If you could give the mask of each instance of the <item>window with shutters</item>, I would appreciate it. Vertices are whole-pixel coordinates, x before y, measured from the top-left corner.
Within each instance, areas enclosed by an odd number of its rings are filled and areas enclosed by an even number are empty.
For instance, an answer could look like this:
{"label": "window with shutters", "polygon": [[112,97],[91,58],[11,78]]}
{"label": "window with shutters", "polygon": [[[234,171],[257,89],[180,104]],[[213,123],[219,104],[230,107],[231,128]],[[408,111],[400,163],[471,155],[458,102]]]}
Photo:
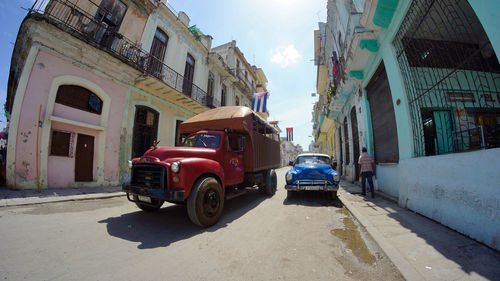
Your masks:
{"label": "window with shutters", "polygon": [[53,132],[52,130],[51,149],[51,153],[49,153],[53,156],[58,156],[71,157],[72,155],[72,134],[73,133],[55,130]]}

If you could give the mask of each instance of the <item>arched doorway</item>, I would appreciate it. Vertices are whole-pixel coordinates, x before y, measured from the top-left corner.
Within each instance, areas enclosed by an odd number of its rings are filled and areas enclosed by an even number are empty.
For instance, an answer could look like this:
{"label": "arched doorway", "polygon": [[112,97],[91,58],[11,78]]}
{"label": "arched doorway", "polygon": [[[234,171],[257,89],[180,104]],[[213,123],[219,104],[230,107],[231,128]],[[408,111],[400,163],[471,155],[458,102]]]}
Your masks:
{"label": "arched doorway", "polygon": [[353,141],[353,155],[354,171],[353,180],[358,181],[359,179],[358,162],[360,154],[359,149],[359,139],[358,126],[356,110],[355,106],[353,106],[350,114],[351,118],[352,135]]}
{"label": "arched doorway", "polygon": [[136,111],[134,121],[133,135],[132,150],[132,158],[139,157],[143,155],[153,144],[154,141],[157,140],[158,124],[159,113],[153,109],[145,106],[136,106]]}
{"label": "arched doorway", "polygon": [[349,143],[348,126],[347,117],[345,117],[344,120],[344,134],[345,140],[344,138],[345,146],[346,166],[349,165],[350,161],[350,152]]}
{"label": "arched doorway", "polygon": [[339,153],[338,164],[338,168],[337,168],[339,173],[342,174],[343,156],[343,147],[342,132],[341,127],[338,127],[339,141]]}

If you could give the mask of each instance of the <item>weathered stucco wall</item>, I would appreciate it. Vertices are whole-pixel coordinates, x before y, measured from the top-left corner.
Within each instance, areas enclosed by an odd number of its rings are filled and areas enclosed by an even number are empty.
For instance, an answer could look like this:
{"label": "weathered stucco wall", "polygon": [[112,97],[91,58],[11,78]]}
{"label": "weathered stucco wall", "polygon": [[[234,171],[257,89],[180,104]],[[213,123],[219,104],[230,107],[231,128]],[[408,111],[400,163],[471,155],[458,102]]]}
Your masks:
{"label": "weathered stucco wall", "polygon": [[[500,184],[500,174],[497,169],[500,165],[500,148],[492,149],[427,157],[423,157],[401,160],[397,166],[377,166],[377,176],[379,184],[383,191],[395,196],[399,195],[399,205],[424,215],[496,249],[500,250],[500,195],[498,191]],[[393,194],[395,186],[399,187],[398,194]]]}
{"label": "weathered stucco wall", "polygon": [[[124,86],[99,76],[91,72],[78,67],[73,64],[40,49],[33,65],[22,102],[20,112],[14,112],[20,116],[17,132],[15,163],[15,179],[17,188],[34,188],[36,184],[36,127],[38,116],[38,107],[42,104],[41,119],[44,123],[39,132],[39,154],[48,153],[48,160],[44,162],[43,157],[39,157],[39,171],[42,187],[66,187],[75,186],[74,179],[74,158],[50,156],[50,141],[48,146],[43,146],[43,139],[50,139],[50,129],[48,135],[44,135],[44,128],[59,129],[72,132],[92,135],[96,137],[94,144],[94,182],[88,184],[101,185],[118,184],[119,171],[118,167],[120,127],[122,120],[126,90]],[[52,102],[50,96],[54,79],[61,77],[72,76],[99,86],[112,99],[106,102],[113,104],[109,109],[109,115],[98,115],[80,111],[72,108],[56,104],[51,115],[69,120],[96,126],[105,125],[105,132],[101,132],[73,124],[61,123],[47,120],[47,105]],[[98,162],[99,157],[103,157],[103,167]],[[105,155],[100,155],[99,150],[101,145]],[[43,172],[45,168],[47,172],[45,177]],[[67,84],[73,84],[69,80]]]}

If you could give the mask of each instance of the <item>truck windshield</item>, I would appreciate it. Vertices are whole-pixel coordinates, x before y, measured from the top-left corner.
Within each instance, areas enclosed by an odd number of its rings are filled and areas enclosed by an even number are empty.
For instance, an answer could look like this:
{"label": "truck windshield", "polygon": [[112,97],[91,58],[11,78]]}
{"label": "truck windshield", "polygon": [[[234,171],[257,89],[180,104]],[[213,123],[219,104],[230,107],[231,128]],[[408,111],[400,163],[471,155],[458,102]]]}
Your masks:
{"label": "truck windshield", "polygon": [[221,138],[219,135],[207,134],[197,134],[191,136],[186,139],[183,145],[183,146],[188,147],[199,147],[216,148],[219,146]]}
{"label": "truck windshield", "polygon": [[296,164],[329,164],[330,160],[328,157],[322,156],[301,156],[297,158]]}

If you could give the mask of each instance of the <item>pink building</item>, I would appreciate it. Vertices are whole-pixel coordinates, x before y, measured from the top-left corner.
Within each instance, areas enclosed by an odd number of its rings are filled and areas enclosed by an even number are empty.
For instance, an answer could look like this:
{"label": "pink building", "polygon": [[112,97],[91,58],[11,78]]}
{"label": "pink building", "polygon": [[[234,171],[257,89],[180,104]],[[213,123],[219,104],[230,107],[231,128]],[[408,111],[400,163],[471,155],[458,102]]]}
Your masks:
{"label": "pink building", "polygon": [[14,49],[8,86],[6,107],[10,114],[6,173],[8,186],[15,189],[35,189],[39,184],[40,188],[119,185],[130,178],[127,160],[140,155],[156,140],[160,140],[162,145],[174,145],[177,139],[176,128],[179,122],[208,109],[206,94],[208,69],[204,62],[210,50],[211,37],[193,33],[188,27],[189,19],[184,13],[174,14],[161,1],[135,0],[128,6],[120,0],[89,1],[51,0],[46,8],[31,11],[21,25]]}

